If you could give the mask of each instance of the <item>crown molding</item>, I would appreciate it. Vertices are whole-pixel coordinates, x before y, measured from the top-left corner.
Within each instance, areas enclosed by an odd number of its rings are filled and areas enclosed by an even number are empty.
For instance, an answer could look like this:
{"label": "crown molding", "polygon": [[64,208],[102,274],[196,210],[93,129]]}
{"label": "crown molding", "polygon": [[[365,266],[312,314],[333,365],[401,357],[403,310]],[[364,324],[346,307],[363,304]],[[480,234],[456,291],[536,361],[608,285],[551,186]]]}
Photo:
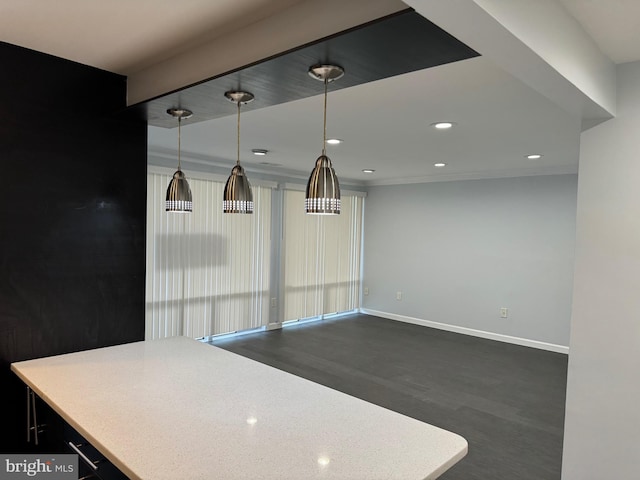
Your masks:
{"label": "crown molding", "polygon": [[554,167],[528,168],[526,169],[507,169],[490,171],[444,174],[419,176],[401,177],[366,181],[366,187],[373,186],[398,185],[454,181],[484,179],[506,178],[530,176],[562,175],[571,174],[578,174],[578,166],[556,166]]}

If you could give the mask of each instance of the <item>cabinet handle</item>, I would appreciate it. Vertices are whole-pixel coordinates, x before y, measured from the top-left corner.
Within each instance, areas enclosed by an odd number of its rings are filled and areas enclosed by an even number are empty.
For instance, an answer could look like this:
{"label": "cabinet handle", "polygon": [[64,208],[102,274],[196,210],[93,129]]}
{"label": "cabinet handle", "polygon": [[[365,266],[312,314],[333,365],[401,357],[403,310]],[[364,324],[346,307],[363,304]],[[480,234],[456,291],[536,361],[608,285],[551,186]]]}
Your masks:
{"label": "cabinet handle", "polygon": [[31,391],[29,387],[27,385],[26,389],[27,397],[27,409],[26,407],[27,413],[27,442],[30,443],[31,441],[31,422],[32,424],[31,417]]}
{"label": "cabinet handle", "polygon": [[33,430],[34,436],[34,444],[37,446],[39,443],[39,439],[38,434],[45,431],[41,428],[46,426],[46,424],[38,424],[37,420],[36,403],[36,396],[34,391],[27,385],[27,442],[30,443],[31,441],[31,433]]}
{"label": "cabinet handle", "polygon": [[94,463],[98,463],[90,460],[73,442],[68,442],[69,447],[83,459],[83,461],[95,471],[98,471],[98,466]]}

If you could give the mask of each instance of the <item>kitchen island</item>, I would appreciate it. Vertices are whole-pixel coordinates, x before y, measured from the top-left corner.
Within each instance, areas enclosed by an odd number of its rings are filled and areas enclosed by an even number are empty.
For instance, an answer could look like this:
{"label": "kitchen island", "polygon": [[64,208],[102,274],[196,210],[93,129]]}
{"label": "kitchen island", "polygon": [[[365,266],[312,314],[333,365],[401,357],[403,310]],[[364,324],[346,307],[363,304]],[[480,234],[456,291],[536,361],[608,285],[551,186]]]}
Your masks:
{"label": "kitchen island", "polygon": [[164,339],[139,342],[13,363],[11,368],[34,392],[131,480],[171,480],[222,479],[299,480],[320,479],[369,480],[386,479],[413,480],[437,478],[467,454],[467,441],[458,435],[191,338],[174,337]]}

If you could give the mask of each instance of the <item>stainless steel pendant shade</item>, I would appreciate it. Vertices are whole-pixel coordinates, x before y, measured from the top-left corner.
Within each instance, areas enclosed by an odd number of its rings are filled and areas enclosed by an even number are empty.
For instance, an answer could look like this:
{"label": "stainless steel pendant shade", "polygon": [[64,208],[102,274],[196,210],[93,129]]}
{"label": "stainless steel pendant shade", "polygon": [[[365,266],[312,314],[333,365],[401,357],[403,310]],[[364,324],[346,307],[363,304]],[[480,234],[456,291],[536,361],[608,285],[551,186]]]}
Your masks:
{"label": "stainless steel pendant shade", "polygon": [[166,212],[185,213],[191,213],[193,208],[192,199],[192,194],[188,183],[184,174],[181,170],[177,170],[174,174],[172,179],[169,184],[166,195]]}
{"label": "stainless steel pendant shade", "polygon": [[331,160],[327,156],[323,154],[316,160],[316,164],[310,175],[307,185],[306,192],[305,207],[306,213],[315,214],[339,214],[341,206],[341,199],[339,183],[338,179],[333,168]]}
{"label": "stainless steel pendant shade", "polygon": [[225,93],[225,97],[229,100],[237,104],[237,163],[233,168],[225,186],[223,200],[223,213],[230,213],[252,214],[254,210],[254,205],[252,192],[250,183],[240,163],[240,113],[241,105],[251,101],[255,98],[251,93],[239,91],[230,91]]}
{"label": "stainless steel pendant shade", "polygon": [[226,183],[224,191],[223,210],[224,213],[253,213],[254,208],[253,197],[250,185],[242,166],[238,164],[233,167],[230,175]]}
{"label": "stainless steel pendant shade", "polygon": [[328,83],[343,76],[344,70],[340,67],[332,65],[314,65],[309,70],[309,75],[324,82],[324,125],[322,154],[317,159],[314,168],[310,174],[306,189],[305,206],[305,211],[309,214],[332,215],[340,214],[341,204],[341,197],[339,183],[330,159],[326,154],[327,87]]}
{"label": "stainless steel pendant shade", "polygon": [[185,109],[179,109],[172,108],[166,112],[178,119],[178,168],[168,186],[166,196],[166,211],[176,213],[191,213],[193,208],[192,195],[189,185],[184,174],[181,170],[181,119],[192,117],[192,112]]}

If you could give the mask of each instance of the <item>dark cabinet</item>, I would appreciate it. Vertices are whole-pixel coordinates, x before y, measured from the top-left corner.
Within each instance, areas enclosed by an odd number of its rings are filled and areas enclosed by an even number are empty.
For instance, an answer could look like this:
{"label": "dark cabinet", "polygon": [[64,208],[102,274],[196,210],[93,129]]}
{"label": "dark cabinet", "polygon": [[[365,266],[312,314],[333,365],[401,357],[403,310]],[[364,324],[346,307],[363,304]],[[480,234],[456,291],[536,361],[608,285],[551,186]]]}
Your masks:
{"label": "dark cabinet", "polygon": [[130,480],[114,465],[108,460],[92,445],[74,429],[60,418],[60,420],[63,424],[61,429],[62,433],[61,441],[67,452],[78,455],[79,462],[79,478],[87,480],[91,479],[108,480]]}
{"label": "dark cabinet", "polygon": [[27,416],[28,422],[26,429],[28,440],[35,452],[50,454],[74,454],[78,456],[78,479],[83,480],[130,480],[127,476],[122,472],[85,438],[50,407],[29,389],[27,389]]}

